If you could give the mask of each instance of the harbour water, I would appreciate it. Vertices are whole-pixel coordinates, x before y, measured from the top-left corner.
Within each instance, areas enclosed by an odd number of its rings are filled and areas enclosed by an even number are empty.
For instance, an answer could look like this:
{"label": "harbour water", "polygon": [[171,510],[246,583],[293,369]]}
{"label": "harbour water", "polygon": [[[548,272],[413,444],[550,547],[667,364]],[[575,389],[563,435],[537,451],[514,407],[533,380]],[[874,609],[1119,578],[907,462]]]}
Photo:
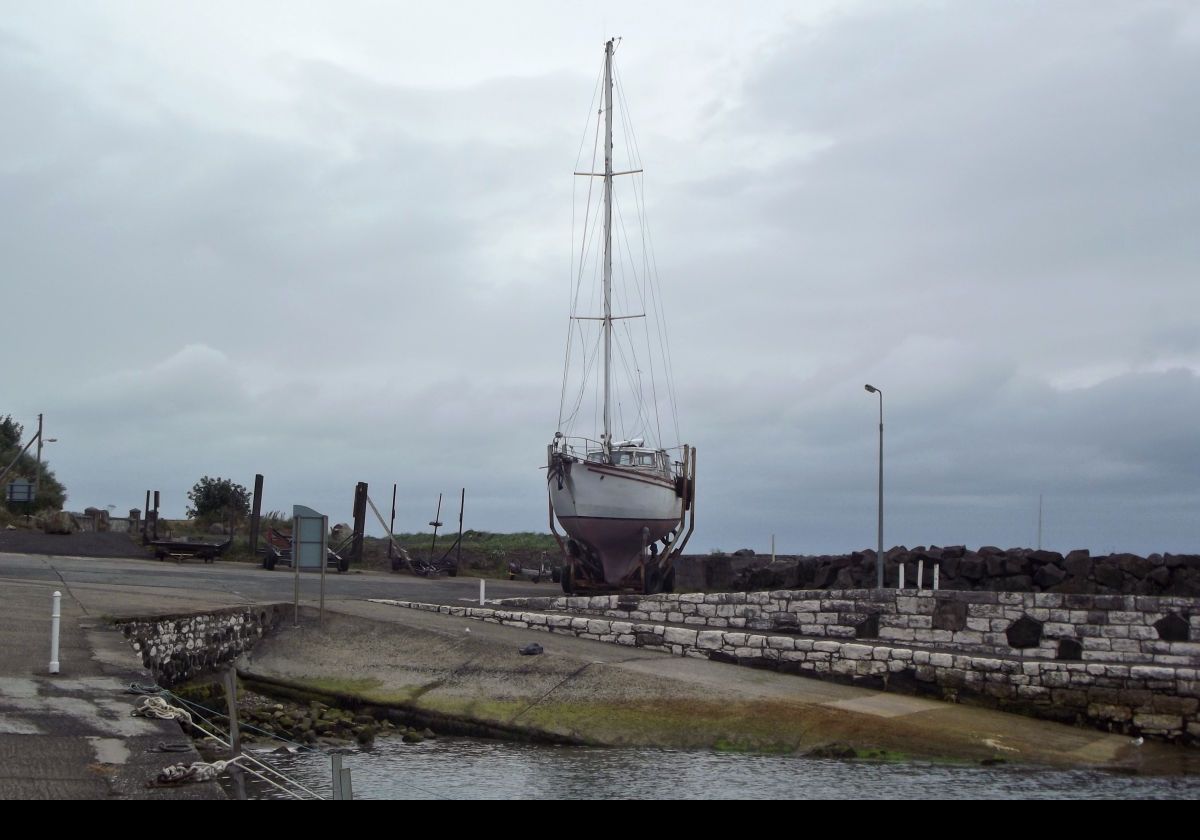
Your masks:
{"label": "harbour water", "polygon": [[[354,799],[871,799],[1200,799],[1200,775],[1159,776],[1107,773],[1084,770],[1061,771],[1004,764],[991,766],[803,758],[798,756],[644,749],[558,747],[462,738],[442,738],[406,745],[398,739],[379,740],[373,750],[345,753],[342,765],[351,769]],[[331,761],[327,753],[305,751],[293,754],[259,754],[274,767],[323,796],[331,796]],[[251,795],[261,798],[285,798],[284,794],[260,784],[250,784]]]}

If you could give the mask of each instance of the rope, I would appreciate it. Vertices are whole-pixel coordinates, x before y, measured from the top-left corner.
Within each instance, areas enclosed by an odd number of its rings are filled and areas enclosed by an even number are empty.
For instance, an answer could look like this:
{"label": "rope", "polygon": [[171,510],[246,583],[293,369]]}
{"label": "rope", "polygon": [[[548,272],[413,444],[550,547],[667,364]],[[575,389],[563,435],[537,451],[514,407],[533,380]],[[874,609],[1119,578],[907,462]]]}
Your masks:
{"label": "rope", "polygon": [[227,761],[221,760],[210,763],[202,762],[194,762],[189,764],[179,763],[168,766],[162,769],[154,780],[147,785],[151,787],[167,786],[193,782],[202,782],[215,780],[217,776],[229,766],[241,760],[244,756],[237,756]]}
{"label": "rope", "polygon": [[[322,796],[310,790],[254,756],[247,754],[242,754],[238,759],[245,759],[258,765],[269,772],[273,773],[280,778],[318,800],[324,800]],[[209,732],[197,724],[193,724],[196,728],[210,738],[217,741],[225,746],[231,746],[230,742],[221,737],[215,732]]]}
{"label": "rope", "polygon": [[173,720],[177,720],[193,726],[192,715],[184,709],[172,706],[160,696],[144,696],[131,712],[131,716]]}
{"label": "rope", "polygon": [[[295,747],[298,751],[311,754],[323,754],[322,750],[283,737],[266,731],[247,723],[243,723],[239,726],[244,729],[253,730],[290,746]],[[355,772],[376,780],[383,784],[388,784],[394,782],[394,777],[372,771],[368,768],[356,767]],[[408,782],[408,786],[421,793],[431,798],[440,799],[449,801],[450,798]],[[189,701],[176,695],[172,695],[181,702],[201,711],[205,711],[221,716],[221,712],[211,709],[193,701]],[[255,761],[287,781],[308,792],[306,788],[290,779],[277,770],[251,756],[250,760]],[[281,790],[294,796],[295,794],[278,785],[247,767],[242,767],[245,771],[254,773]],[[217,740],[217,736],[209,735]]]}

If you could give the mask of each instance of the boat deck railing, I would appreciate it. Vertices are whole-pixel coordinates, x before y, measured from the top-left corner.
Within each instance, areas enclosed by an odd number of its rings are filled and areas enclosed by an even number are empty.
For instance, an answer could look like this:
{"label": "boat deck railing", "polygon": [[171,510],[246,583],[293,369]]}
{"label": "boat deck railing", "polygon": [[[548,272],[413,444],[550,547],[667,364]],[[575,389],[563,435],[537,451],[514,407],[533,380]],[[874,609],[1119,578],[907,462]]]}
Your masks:
{"label": "boat deck railing", "polygon": [[[641,445],[615,445],[610,452],[617,460],[611,459],[601,441],[583,437],[571,437],[563,436],[556,438],[551,446],[552,450],[575,460],[602,463],[612,463],[659,471],[675,477],[684,474],[684,465],[682,459],[683,446],[664,449]],[[654,463],[638,463],[633,457],[639,454],[653,454]],[[670,456],[677,451],[679,460]],[[627,461],[621,457],[627,453],[629,457]]]}

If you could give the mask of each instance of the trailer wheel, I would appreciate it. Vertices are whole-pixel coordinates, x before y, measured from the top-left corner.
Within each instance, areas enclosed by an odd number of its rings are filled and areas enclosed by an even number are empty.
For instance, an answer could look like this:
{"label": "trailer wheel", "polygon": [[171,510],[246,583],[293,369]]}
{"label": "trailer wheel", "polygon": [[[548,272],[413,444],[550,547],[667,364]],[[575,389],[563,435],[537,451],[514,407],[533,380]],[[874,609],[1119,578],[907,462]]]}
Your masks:
{"label": "trailer wheel", "polygon": [[642,569],[642,595],[652,595],[656,594],[660,591],[659,587],[661,583],[660,575],[657,566],[645,565]]}
{"label": "trailer wheel", "polygon": [[574,594],[574,567],[572,563],[567,563],[562,568],[560,575],[560,581],[563,592],[568,595]]}
{"label": "trailer wheel", "polygon": [[264,558],[263,565],[266,570],[271,571],[275,569],[277,558],[272,552],[268,552]]}
{"label": "trailer wheel", "polygon": [[675,589],[675,574],[676,570],[674,566],[672,566],[664,577],[660,591],[664,593],[673,593]]}

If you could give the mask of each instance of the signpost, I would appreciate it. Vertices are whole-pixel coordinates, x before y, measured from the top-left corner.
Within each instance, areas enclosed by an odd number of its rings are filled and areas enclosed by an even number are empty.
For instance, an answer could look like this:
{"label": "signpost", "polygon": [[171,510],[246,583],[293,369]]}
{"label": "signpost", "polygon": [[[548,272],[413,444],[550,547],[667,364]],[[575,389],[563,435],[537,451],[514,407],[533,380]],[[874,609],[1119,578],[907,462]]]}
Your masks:
{"label": "signpost", "polygon": [[299,596],[299,577],[301,568],[310,569],[319,569],[321,574],[320,593],[320,619],[323,623],[325,584],[325,575],[328,553],[328,517],[306,506],[294,505],[293,512],[293,542],[292,551],[295,580],[295,622],[298,626]]}

